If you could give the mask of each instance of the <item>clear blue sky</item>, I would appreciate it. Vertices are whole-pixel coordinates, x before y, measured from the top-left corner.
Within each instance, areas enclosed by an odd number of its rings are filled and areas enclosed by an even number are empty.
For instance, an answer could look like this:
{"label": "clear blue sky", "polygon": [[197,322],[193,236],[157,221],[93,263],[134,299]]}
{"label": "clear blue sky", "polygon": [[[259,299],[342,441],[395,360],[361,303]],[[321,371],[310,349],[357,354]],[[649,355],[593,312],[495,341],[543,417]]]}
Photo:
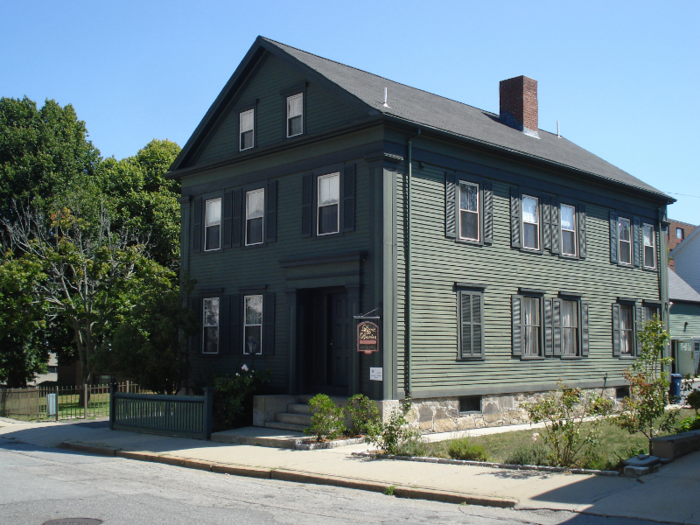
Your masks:
{"label": "clear blue sky", "polygon": [[258,34],[299,48],[416,87],[490,111],[498,112],[498,81],[523,74],[539,81],[539,127],[554,132],[559,119],[562,135],[679,200],[668,213],[674,219],[700,224],[700,171],[698,160],[698,97],[700,93],[700,3],[696,0],[665,2],[643,0],[633,1],[424,1],[221,1],[33,1],[0,3],[0,96],[33,98],[40,106],[47,97],[63,105],[71,103],[87,126],[91,139],[105,157],[130,157],[153,138],[168,138],[183,146]]}

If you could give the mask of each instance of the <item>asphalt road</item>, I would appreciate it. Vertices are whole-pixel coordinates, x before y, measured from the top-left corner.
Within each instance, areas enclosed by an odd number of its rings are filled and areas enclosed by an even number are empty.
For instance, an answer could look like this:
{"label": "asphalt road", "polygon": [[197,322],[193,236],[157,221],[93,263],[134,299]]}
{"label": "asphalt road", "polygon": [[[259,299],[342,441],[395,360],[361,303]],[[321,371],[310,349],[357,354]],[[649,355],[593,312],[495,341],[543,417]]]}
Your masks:
{"label": "asphalt road", "polygon": [[0,437],[0,525],[39,525],[49,520],[65,518],[92,518],[102,520],[107,525],[195,525],[244,524],[248,525],[289,524],[320,525],[419,524],[489,524],[526,523],[587,525],[591,524],[624,525],[647,522],[580,515],[559,511],[530,511],[447,504],[416,500],[400,499],[385,495],[349,489],[244,478],[119,458],[100,457],[15,442]]}

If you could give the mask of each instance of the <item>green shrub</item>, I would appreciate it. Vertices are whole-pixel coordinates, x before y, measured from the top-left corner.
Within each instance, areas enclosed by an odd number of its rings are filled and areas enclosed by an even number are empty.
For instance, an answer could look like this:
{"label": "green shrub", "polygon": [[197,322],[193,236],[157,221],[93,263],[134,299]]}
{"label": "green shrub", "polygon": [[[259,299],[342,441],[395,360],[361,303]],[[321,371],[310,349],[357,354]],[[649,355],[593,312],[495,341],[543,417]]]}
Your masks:
{"label": "green shrub", "polygon": [[693,417],[689,417],[682,420],[676,430],[676,433],[687,432],[696,430],[700,430],[700,415],[696,415]]}
{"label": "green shrub", "polygon": [[304,430],[306,434],[315,436],[317,441],[321,441],[325,439],[333,440],[340,436],[346,428],[343,419],[343,408],[337,407],[330,397],[324,394],[318,394],[308,402],[312,413],[312,425]]}
{"label": "green shrub", "polygon": [[399,456],[416,457],[426,457],[428,454],[428,449],[426,444],[420,437],[419,433],[414,437],[400,442],[396,448],[395,455]]}
{"label": "green shrub", "polygon": [[700,390],[696,389],[689,393],[687,397],[687,402],[690,408],[694,409],[697,417],[700,410]]}
{"label": "green shrub", "polygon": [[215,389],[213,399],[213,429],[218,431],[252,425],[253,401],[253,396],[261,392],[269,382],[270,376],[269,372],[251,370],[244,364],[238,373],[233,376],[228,375],[217,377],[213,380]]}
{"label": "green shrub", "polygon": [[379,421],[379,412],[374,402],[367,397],[361,394],[357,394],[349,398],[348,404],[344,407],[345,414],[351,421],[351,426],[349,431],[352,435],[367,434],[370,428]]}
{"label": "green shrub", "polygon": [[391,455],[401,455],[400,453],[409,453],[418,449],[422,440],[421,433],[418,429],[414,429],[410,427],[406,419],[406,415],[410,410],[412,406],[410,399],[408,396],[398,410],[393,410],[388,423],[384,423],[378,418],[375,423],[368,424],[368,432],[366,437],[366,441],[377,446],[385,453]]}
{"label": "green shrub", "polygon": [[468,438],[463,438],[452,441],[449,445],[448,452],[449,456],[453,459],[479,461],[488,461],[488,456],[483,446],[469,442]]}
{"label": "green shrub", "polygon": [[547,447],[541,443],[535,443],[531,445],[522,445],[517,447],[508,455],[504,461],[506,464],[523,465],[544,465],[546,466],[551,464],[550,453]]}

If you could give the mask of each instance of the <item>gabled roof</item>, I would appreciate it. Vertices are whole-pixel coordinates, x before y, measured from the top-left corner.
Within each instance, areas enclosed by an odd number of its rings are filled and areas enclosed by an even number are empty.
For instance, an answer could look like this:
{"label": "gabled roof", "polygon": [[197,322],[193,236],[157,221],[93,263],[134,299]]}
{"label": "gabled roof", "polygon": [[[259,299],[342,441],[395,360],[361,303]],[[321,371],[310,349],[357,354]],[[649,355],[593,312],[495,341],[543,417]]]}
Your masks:
{"label": "gabled roof", "polygon": [[673,258],[673,257],[677,255],[682,251],[688,246],[696,242],[696,237],[700,236],[700,226],[694,229],[688,237],[687,237],[681,242],[672,250],[669,253],[669,257]]}
{"label": "gabled roof", "polygon": [[669,294],[669,299],[672,301],[676,301],[700,303],[700,294],[694,290],[694,289],[672,270],[668,270]]}
{"label": "gabled roof", "polygon": [[[395,82],[373,74],[308,53],[263,37],[258,37],[250,50],[171,168],[176,171],[194,143],[199,141],[199,134],[207,129],[209,120],[214,119],[219,108],[223,109],[227,91],[235,89],[237,80],[249,66],[248,62],[263,48],[301,70],[313,80],[320,81],[337,93],[342,93],[346,101],[350,99],[364,107],[368,114],[381,114],[415,125],[440,131],[458,137],[571,169],[646,192],[671,203],[674,199],[562,137],[539,129],[539,139],[531,137],[502,123],[496,114]],[[388,108],[384,104],[384,88],[388,88]]]}

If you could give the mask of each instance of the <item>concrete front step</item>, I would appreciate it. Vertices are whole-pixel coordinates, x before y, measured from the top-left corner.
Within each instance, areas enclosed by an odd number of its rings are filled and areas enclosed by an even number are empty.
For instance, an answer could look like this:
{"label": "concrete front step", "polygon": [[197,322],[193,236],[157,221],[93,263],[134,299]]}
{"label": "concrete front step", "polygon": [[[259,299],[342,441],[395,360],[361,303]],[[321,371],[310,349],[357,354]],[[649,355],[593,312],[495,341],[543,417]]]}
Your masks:
{"label": "concrete front step", "polygon": [[212,441],[223,443],[262,446],[266,447],[295,449],[297,444],[308,438],[305,434],[287,429],[278,429],[254,427],[246,427],[216,433],[212,434]]}
{"label": "concrete front step", "polygon": [[308,404],[296,403],[292,403],[287,406],[287,412],[294,414],[301,414],[306,415],[310,414],[310,408]]}
{"label": "concrete front step", "polygon": [[288,423],[284,423],[276,421],[272,422],[265,422],[265,428],[284,430],[299,432],[303,432],[308,425],[304,425]]}
{"label": "concrete front step", "polygon": [[277,413],[276,416],[276,422],[293,424],[300,425],[307,427],[311,425],[311,415],[306,414],[288,413]]}

